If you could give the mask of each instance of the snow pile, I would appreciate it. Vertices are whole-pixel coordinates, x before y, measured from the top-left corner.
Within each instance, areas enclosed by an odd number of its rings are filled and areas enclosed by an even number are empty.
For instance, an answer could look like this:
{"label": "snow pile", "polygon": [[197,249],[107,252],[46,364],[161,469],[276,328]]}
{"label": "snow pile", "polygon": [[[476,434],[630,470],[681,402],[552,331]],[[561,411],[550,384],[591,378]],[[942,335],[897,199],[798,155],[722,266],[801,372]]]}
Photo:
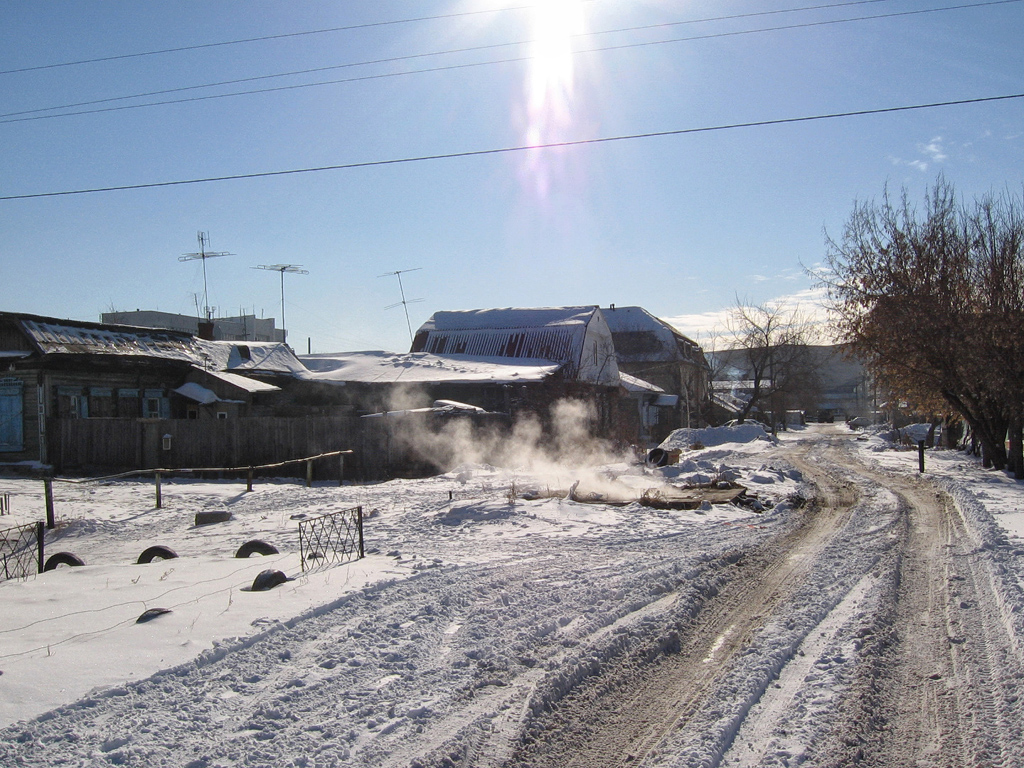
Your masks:
{"label": "snow pile", "polygon": [[684,428],[673,431],[659,446],[662,450],[693,450],[696,446],[705,447],[711,447],[729,444],[748,444],[756,441],[777,442],[775,438],[766,432],[760,424],[754,423],[745,423],[737,425],[705,428],[700,429]]}

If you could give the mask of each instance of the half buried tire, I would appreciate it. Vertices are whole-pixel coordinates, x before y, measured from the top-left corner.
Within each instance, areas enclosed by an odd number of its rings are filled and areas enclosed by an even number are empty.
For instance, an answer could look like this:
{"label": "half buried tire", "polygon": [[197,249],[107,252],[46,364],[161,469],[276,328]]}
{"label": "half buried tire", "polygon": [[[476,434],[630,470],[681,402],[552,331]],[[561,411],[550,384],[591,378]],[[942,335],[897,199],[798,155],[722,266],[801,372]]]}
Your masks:
{"label": "half buried tire", "polygon": [[167,547],[160,545],[156,545],[148,548],[141,553],[136,564],[147,564],[151,562],[155,559],[173,559],[179,557],[174,551]]}
{"label": "half buried tire", "polygon": [[259,554],[264,556],[276,554],[279,554],[279,550],[272,545],[261,540],[250,540],[241,546],[235,553],[235,558],[247,558],[253,554]]}
{"label": "half buried tire", "polygon": [[46,561],[43,568],[44,572],[56,569],[59,565],[65,565],[73,567],[84,566],[85,562],[70,552],[59,552],[50,556]]}

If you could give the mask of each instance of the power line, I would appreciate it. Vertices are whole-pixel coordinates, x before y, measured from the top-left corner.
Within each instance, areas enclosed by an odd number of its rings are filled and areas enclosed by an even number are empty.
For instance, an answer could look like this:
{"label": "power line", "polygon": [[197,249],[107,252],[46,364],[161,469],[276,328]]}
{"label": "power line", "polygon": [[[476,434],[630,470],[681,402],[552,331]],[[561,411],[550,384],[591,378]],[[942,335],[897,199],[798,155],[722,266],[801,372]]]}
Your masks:
{"label": "power line", "polygon": [[[398,62],[430,57],[482,51],[529,44],[533,41],[526,40],[467,47],[325,66],[259,76],[253,76],[209,83],[164,89],[134,94],[0,114],[0,118],[12,117],[62,109],[68,109],[116,101],[148,97],[201,89],[329,71],[348,68]],[[890,1],[886,0],[850,0],[845,2],[715,17],[709,17],[639,26],[609,29],[573,35],[573,37],[586,37],[713,22],[809,11]],[[311,32],[293,34],[315,34]],[[1017,2],[1021,0],[1002,0]],[[190,50],[186,48],[173,50]]]}
{"label": "power line", "polygon": [[[349,83],[494,65],[529,61],[531,56],[521,56],[478,62],[433,67],[247,90],[202,96],[198,96],[43,115],[38,113],[190,91],[358,67],[393,63],[433,57],[529,45],[532,40],[522,40],[363,61],[173,88],[62,105],[0,114],[0,124],[5,124],[170,105]],[[662,40],[619,44],[576,50],[573,54],[598,53],[659,45],[768,33],[842,24],[1020,3],[1024,0],[987,0],[982,2],[821,21],[673,38]],[[887,1],[883,0],[857,0],[850,2],[713,18],[673,22],[584,33],[573,37],[584,37],[668,27],[680,25]]]}
{"label": "power line", "polygon": [[892,113],[1011,100],[1024,98],[1024,93],[882,108],[867,109],[808,116],[764,120],[709,126],[548,143],[435,154],[393,159],[358,162],[287,170],[256,172],[221,176],[60,191],[0,196],[0,201],[31,199],[176,186],[353,169],[514,153],[542,149],[574,147],[624,141],[677,136],[743,128],[750,128]]}
{"label": "power line", "polygon": [[[0,70],[0,75],[4,75],[98,63],[228,46],[331,33],[345,32],[365,29],[463,17],[485,14],[532,9],[532,5],[511,7],[460,12],[395,20],[374,22],[314,30],[310,30],[215,42],[147,51],[115,55],[4,70]],[[584,0],[584,2],[592,2],[595,0]]]}
{"label": "power line", "polygon": [[[527,5],[417,17],[405,19],[375,22],[246,38],[123,54],[4,70],[0,70],[0,75],[3,75],[113,61],[251,43],[358,30],[495,13],[514,12],[533,9],[535,5]],[[667,24],[647,25],[651,27],[744,18],[827,8],[886,2],[890,0],[849,0],[842,2],[810,6],[793,9],[786,9],[730,15],[683,22],[671,22]],[[583,0],[583,2],[593,2],[596,0]]]}

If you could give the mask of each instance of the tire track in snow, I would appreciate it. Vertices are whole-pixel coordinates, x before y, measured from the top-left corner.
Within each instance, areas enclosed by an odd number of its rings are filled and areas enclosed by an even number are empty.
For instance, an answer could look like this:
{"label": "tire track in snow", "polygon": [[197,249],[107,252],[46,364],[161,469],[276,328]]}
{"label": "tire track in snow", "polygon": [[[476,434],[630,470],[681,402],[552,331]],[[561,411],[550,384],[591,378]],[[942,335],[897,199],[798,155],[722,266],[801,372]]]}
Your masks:
{"label": "tire track in snow", "polygon": [[[685,755],[678,765],[715,764],[747,711],[794,652],[800,641],[863,575],[859,573],[838,588],[824,588],[825,596],[807,595],[805,624],[774,635],[781,646],[766,649],[764,663],[749,666],[722,698],[719,689],[730,671],[752,646],[757,634],[803,585],[818,559],[836,541],[820,582],[833,581],[835,565],[853,561],[848,552],[860,531],[845,532],[857,494],[853,486],[841,478],[833,478],[798,458],[797,465],[821,478],[824,500],[802,515],[800,524],[777,539],[726,557],[733,567],[727,583],[706,593],[705,604],[696,617],[679,617],[677,646],[670,655],[637,654],[561,701],[556,709],[539,717],[529,739],[510,764],[540,768],[547,766],[628,766],[658,762],[660,741],[670,742],[664,753]],[[716,722],[714,729],[691,737],[694,744],[685,746],[690,722]],[[863,571],[871,567],[878,555],[866,555],[857,563]],[[883,550],[888,544],[874,540],[872,545]],[[811,591],[820,592],[822,587],[815,583]]]}
{"label": "tire track in snow", "polygon": [[[635,624],[655,621],[663,598],[717,568],[716,554],[765,535],[760,529],[696,525],[682,554],[677,536],[622,536],[617,541],[536,537],[490,554],[490,562],[476,565],[426,567],[407,579],[352,593],[331,608],[271,626],[256,636],[220,646],[200,659],[137,682],[101,691],[36,719],[0,731],[0,764],[26,766],[101,764],[163,764],[196,768],[257,765],[310,765],[397,766],[421,759],[430,765],[474,755],[495,762],[510,752],[539,685],[562,676],[564,666],[592,642],[600,655],[614,652],[614,642],[630,635]],[[435,553],[456,559],[474,550],[467,534],[432,528],[429,517],[396,533],[409,537],[397,545],[413,547],[428,534]]]}

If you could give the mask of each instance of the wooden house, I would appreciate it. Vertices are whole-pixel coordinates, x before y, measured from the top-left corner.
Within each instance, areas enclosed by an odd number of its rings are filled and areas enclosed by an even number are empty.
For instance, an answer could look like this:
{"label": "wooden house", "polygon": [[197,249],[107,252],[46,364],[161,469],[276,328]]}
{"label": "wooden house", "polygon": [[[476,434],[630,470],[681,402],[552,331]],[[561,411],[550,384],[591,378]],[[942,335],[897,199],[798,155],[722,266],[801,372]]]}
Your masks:
{"label": "wooden house", "polygon": [[253,412],[263,398],[279,389],[271,380],[291,376],[303,367],[286,346],[279,343],[208,342],[184,332],[66,320],[19,313],[0,312],[0,431],[0,463],[48,463],[49,442],[62,422],[73,420],[124,419],[221,418]]}
{"label": "wooden house", "polygon": [[677,397],[671,414],[654,427],[654,435],[664,437],[675,428],[703,426],[707,421],[710,392],[710,367],[700,346],[668,324],[640,307],[617,307],[613,305],[603,312],[612,337],[617,363],[619,370],[657,386],[665,393]]}

